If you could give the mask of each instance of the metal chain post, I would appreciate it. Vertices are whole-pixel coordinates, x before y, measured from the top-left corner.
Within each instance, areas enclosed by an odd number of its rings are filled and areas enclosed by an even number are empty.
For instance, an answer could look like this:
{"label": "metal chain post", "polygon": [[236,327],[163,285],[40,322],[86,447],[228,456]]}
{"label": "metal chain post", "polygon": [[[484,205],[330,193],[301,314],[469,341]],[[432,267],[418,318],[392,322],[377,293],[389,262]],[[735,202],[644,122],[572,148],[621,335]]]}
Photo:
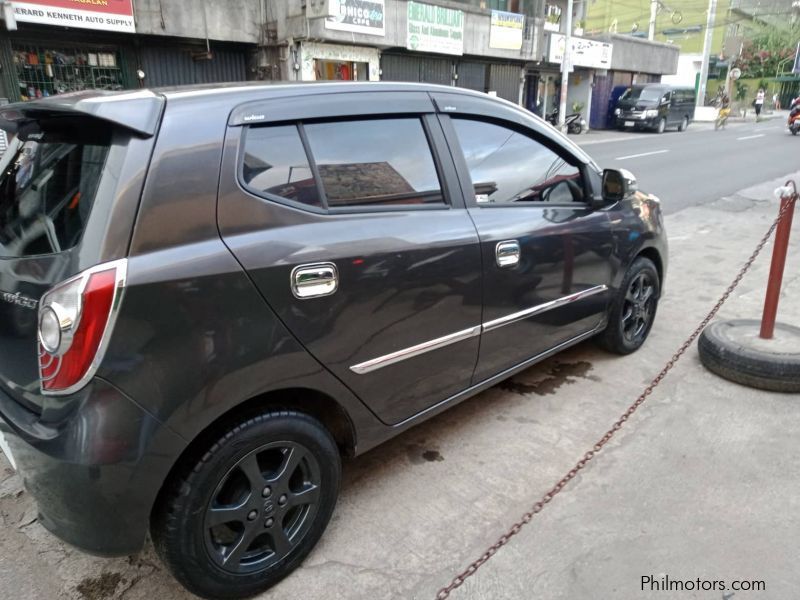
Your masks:
{"label": "metal chain post", "polygon": [[467,568],[453,578],[450,584],[440,589],[435,596],[436,600],[445,600],[495,554],[501,548],[539,513],[597,455],[641,405],[675,365],[717,313],[739,284],[754,262],[789,210],[794,208],[794,203],[786,203],[781,209],[778,216],[760,241],[754,251],[715,305],[697,327],[640,395],[619,418],[612,426],[552,488],[548,491],[515,523],[492,545],[476,560],[471,563]]}

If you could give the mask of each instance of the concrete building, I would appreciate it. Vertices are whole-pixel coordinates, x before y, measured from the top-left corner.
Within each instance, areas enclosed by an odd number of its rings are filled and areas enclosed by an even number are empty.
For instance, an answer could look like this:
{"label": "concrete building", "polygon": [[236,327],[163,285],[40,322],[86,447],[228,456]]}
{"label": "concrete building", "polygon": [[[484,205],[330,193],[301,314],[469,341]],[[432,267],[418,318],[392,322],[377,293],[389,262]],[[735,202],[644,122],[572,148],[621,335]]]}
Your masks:
{"label": "concrete building", "polygon": [[266,22],[266,0],[227,0],[220,2],[201,0],[117,0],[102,4],[76,3],[65,0],[13,0],[12,5],[17,23],[17,31],[8,31],[4,23],[0,28],[0,97],[15,101],[84,89],[120,89],[150,86],[244,80],[257,74],[250,63],[264,41],[262,23]]}
{"label": "concrete building", "polygon": [[[566,0],[295,0],[114,0],[107,5],[82,4],[87,10],[74,10],[69,0],[12,0],[19,28],[0,39],[0,96],[14,101],[93,87],[110,89],[251,79],[314,80],[367,80],[420,81],[468,88],[490,93],[544,114],[553,109],[560,90],[560,65],[564,51],[565,24],[560,18],[566,9]],[[655,78],[674,71],[671,48],[616,36],[606,39],[581,38],[586,3],[576,3],[576,20],[568,112],[574,103],[586,116],[603,108],[592,97],[598,81],[614,69],[615,61],[633,74]],[[643,52],[637,60],[628,59],[630,43]]]}

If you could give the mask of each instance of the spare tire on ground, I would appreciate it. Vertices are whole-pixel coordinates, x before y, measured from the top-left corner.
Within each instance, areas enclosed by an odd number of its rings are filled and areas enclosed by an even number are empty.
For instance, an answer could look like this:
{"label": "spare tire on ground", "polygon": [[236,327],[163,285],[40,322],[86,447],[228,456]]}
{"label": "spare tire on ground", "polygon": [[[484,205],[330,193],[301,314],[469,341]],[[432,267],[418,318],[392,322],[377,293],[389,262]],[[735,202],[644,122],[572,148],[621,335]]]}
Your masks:
{"label": "spare tire on ground", "polygon": [[792,393],[800,392],[800,327],[776,323],[774,339],[764,340],[759,337],[760,321],[740,319],[714,322],[703,331],[698,342],[698,349],[701,361],[706,368],[718,375],[731,381],[751,387],[771,391]]}

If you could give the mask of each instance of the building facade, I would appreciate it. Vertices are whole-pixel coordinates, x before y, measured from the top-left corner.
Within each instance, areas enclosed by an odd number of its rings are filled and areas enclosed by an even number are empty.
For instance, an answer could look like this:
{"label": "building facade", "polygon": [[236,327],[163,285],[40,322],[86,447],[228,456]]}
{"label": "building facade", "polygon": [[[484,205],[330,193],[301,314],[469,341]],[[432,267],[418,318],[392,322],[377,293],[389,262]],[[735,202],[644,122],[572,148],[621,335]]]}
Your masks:
{"label": "building facade", "polygon": [[[262,79],[297,81],[332,80],[415,81],[462,87],[495,95],[544,115],[555,108],[560,91],[560,70],[564,49],[566,0],[305,0],[109,0],[102,6],[74,0],[12,0],[19,28],[0,39],[0,97],[15,101],[89,88],[115,89]],[[576,3],[568,111],[578,107],[587,117],[600,106],[591,98],[598,81],[614,68],[615,45],[629,43],[624,39],[592,39],[581,35],[585,3]],[[650,78],[673,72],[672,49],[644,42],[647,50],[635,66]]]}
{"label": "building facade", "polygon": [[86,89],[127,89],[139,87],[243,80],[252,75],[251,62],[263,40],[261,23],[265,20],[264,2],[260,0],[228,0],[218,3],[199,0],[112,0],[95,4],[65,0],[27,0],[11,2],[18,28],[10,32],[4,25],[0,37],[0,97],[15,101]]}

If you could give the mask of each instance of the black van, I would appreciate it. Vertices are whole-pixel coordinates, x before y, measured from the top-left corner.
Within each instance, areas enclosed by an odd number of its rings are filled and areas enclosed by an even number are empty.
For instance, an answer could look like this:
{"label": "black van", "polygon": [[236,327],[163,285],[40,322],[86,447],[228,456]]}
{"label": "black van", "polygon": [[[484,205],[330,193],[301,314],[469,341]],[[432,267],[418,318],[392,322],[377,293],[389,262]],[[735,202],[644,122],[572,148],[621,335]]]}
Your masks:
{"label": "black van", "polygon": [[690,87],[678,87],[655,83],[653,84],[635,85],[627,89],[617,102],[617,106],[614,112],[617,128],[623,130],[627,128],[642,129],[647,129],[663,133],[667,127],[676,126],[678,131],[685,131],[694,117],[696,98],[694,89]]}
{"label": "black van", "polygon": [[266,589],[297,567],[320,538],[334,510],[340,484],[341,454],[356,455],[564,348],[593,337],[616,354],[630,354],[645,342],[654,320],[668,258],[659,200],[638,190],[630,172],[600,169],[590,157],[547,124],[512,104],[475,92],[431,85],[383,83],[235,85],[127,92],[75,92],[0,108],[0,127],[18,134],[0,164],[0,447],[38,502],[40,523],[67,541],[93,554],[124,555],[139,551],[149,530],[159,555],[189,590],[207,598],[242,598]]}

